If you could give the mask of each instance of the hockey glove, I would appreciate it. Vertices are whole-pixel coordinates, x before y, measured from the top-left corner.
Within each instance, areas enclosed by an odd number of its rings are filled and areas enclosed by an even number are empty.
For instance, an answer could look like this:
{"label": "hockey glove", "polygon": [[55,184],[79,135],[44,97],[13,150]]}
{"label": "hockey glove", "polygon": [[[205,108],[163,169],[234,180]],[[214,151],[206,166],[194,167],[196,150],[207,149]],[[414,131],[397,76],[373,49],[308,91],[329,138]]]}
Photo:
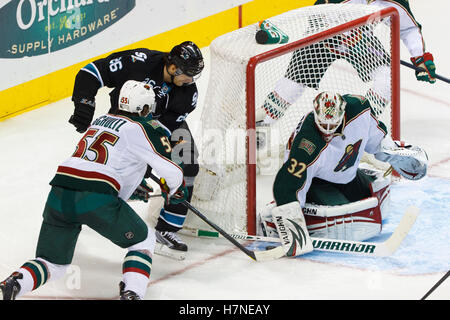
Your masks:
{"label": "hockey glove", "polygon": [[147,183],[144,178],[141,183],[136,189],[130,197],[130,200],[138,200],[143,201],[146,203],[147,203],[149,198],[150,198],[150,193],[153,192],[153,188],[149,185]]}
{"label": "hockey glove", "polygon": [[85,132],[90,125],[94,114],[95,108],[95,101],[84,98],[78,98],[74,97],[73,99],[75,107],[74,113],[69,120],[69,123],[73,124],[76,128],[76,131],[81,133]]}
{"label": "hockey glove", "polygon": [[400,141],[393,141],[394,144],[391,143],[385,144],[383,140],[380,146],[380,151],[374,154],[375,158],[380,161],[388,162],[397,173],[410,180],[418,180],[424,177],[427,173],[428,157],[425,151],[421,148],[417,146],[413,146]]}
{"label": "hockey glove", "polygon": [[424,69],[424,71],[415,71],[416,76],[417,80],[422,81],[430,82],[431,83],[435,83],[436,81],[435,76],[436,78],[436,72],[435,74],[436,68],[433,59],[433,57],[431,53],[424,53],[424,56],[414,57],[411,58],[411,62],[417,67]]}
{"label": "hockey glove", "polygon": [[169,193],[170,191],[164,178],[160,178],[160,184],[162,196],[163,196],[165,200],[165,204],[179,204],[187,200],[189,193],[184,181],[174,194],[170,197],[169,198]]}

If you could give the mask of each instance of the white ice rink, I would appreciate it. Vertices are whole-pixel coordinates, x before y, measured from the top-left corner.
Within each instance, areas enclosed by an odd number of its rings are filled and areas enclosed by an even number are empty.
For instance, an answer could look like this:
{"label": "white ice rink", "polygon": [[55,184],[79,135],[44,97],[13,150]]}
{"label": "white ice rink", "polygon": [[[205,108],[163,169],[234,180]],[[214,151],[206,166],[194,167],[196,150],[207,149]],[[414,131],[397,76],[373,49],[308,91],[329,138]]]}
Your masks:
{"label": "white ice rink", "polygon": [[[339,254],[312,253],[296,259],[284,258],[269,262],[254,262],[223,239],[208,240],[183,236],[190,248],[185,261],[176,261],[155,254],[146,299],[183,300],[229,300],[297,300],[302,299],[419,300],[450,268],[450,84],[439,81],[433,85],[416,81],[413,71],[401,66],[401,139],[422,146],[430,157],[429,176],[417,182],[401,181],[392,186],[392,211],[383,228],[383,233],[372,241],[384,241],[397,225],[404,210],[412,204],[418,206],[421,212],[414,226],[397,252],[387,258],[368,258]],[[26,261],[33,258],[40,228],[42,211],[50,188],[49,184],[59,163],[71,155],[80,136],[67,121],[74,110],[71,102],[68,98],[0,123],[0,256],[0,281]],[[72,266],[64,278],[56,282],[51,282],[35,291],[25,295],[23,299],[117,299],[122,260],[127,251],[117,247],[85,226],[79,237]],[[446,0],[417,0],[410,3],[416,18],[422,25],[427,48],[434,56],[438,74],[450,78],[450,45],[448,41],[450,2]],[[200,106],[188,119],[194,134],[208,81],[208,64],[199,82]],[[447,280],[430,295],[429,299],[450,300],[450,280]],[[102,89],[98,98],[96,115],[107,111],[109,103],[106,90]],[[147,205],[143,203],[132,203],[138,212],[145,214]],[[402,59],[409,61],[407,50],[402,43]],[[208,59],[208,47],[202,50]]]}

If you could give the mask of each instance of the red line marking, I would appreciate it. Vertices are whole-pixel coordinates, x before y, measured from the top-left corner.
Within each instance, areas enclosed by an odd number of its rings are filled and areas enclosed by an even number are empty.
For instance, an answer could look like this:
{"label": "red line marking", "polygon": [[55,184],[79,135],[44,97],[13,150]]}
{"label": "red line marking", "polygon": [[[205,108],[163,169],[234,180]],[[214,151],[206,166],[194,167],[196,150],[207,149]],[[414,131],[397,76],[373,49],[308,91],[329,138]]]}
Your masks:
{"label": "red line marking", "polygon": [[[236,251],[237,251],[237,248],[232,248],[209,257],[199,261],[193,263],[181,269],[168,274],[158,279],[149,282],[148,287],[155,284],[179,275],[185,272],[205,264],[208,262],[227,255]],[[63,296],[49,296],[35,295],[31,296],[29,295],[20,296],[19,299],[40,300],[119,300],[119,295],[110,298],[106,297],[85,297]]]}
{"label": "red line marking", "polygon": [[401,91],[408,92],[406,93],[421,97],[422,98],[428,99],[430,100],[450,107],[450,103],[447,101],[446,101],[436,98],[435,97],[420,93],[418,93],[410,89],[405,88],[401,88]]}
{"label": "red line marking", "polygon": [[229,249],[217,254],[205,259],[199,261],[187,266],[184,268],[177,271],[172,272],[161,278],[157,279],[153,281],[150,281],[148,287],[155,284],[173,277],[200,266],[203,265],[208,262],[229,254],[236,251],[238,249],[234,248],[231,248],[233,249]]}
{"label": "red line marking", "polygon": [[438,166],[442,164],[450,161],[450,157],[449,157],[445,159],[444,159],[430,165],[430,168]]}

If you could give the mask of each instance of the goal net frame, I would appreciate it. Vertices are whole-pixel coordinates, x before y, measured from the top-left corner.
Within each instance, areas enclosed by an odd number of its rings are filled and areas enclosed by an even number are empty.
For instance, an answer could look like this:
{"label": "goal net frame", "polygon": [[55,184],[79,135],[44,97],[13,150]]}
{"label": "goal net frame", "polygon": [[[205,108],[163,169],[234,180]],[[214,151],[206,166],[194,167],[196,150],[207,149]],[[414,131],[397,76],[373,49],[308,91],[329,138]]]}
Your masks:
{"label": "goal net frame", "polygon": [[391,60],[391,135],[394,140],[400,140],[400,26],[399,13],[395,8],[389,7],[368,15],[364,16],[310,36],[303,39],[292,42],[254,56],[249,59],[246,69],[246,101],[247,119],[246,123],[247,129],[246,143],[247,155],[247,234],[256,234],[256,142],[255,119],[255,111],[256,105],[255,101],[256,83],[255,71],[258,64],[262,63],[269,60],[320,41],[364,25],[375,19],[379,19],[390,18]]}

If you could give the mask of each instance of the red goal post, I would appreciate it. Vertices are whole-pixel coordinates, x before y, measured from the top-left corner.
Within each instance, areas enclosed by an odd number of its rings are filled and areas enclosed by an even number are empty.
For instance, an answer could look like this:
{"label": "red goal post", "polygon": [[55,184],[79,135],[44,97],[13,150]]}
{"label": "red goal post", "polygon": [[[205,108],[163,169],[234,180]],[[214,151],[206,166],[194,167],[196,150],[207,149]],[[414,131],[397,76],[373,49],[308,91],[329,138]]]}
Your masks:
{"label": "red goal post", "polygon": [[[333,36],[366,24],[374,18],[374,14],[370,14],[308,37],[282,46],[255,56],[250,59],[247,65],[246,96],[247,94],[247,129],[248,133],[247,144],[247,159],[256,159],[255,114],[256,107],[255,102],[255,70],[258,64],[295,50],[331,37]],[[400,140],[400,23],[398,11],[394,7],[389,7],[377,12],[375,16],[379,19],[391,17],[391,86],[392,90],[391,103],[391,135],[394,140]],[[247,183],[247,228],[248,234],[255,234],[256,230],[256,183]],[[248,181],[256,181],[256,160],[254,161],[248,161],[247,173]]]}

